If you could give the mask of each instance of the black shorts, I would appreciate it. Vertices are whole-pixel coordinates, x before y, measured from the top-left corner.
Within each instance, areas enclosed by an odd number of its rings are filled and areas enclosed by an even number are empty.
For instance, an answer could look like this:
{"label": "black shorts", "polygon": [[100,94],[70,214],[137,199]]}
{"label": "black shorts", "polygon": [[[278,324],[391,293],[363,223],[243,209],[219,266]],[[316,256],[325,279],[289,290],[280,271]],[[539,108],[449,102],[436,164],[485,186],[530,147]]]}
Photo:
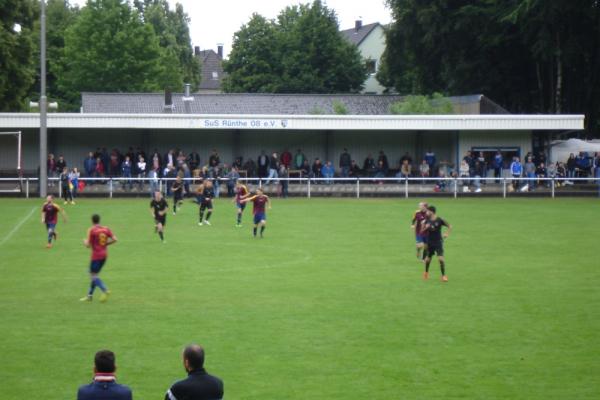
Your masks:
{"label": "black shorts", "polygon": [[179,202],[177,201],[181,201],[183,197],[183,193],[181,192],[174,192],[174,201]]}
{"label": "black shorts", "polygon": [[201,206],[200,205],[201,210],[210,209],[214,208],[213,207],[212,199],[208,200],[202,201]]}
{"label": "black shorts", "polygon": [[444,254],[443,243],[427,243],[427,255],[428,257],[432,257],[437,254],[437,256],[444,256]]}
{"label": "black shorts", "polygon": [[157,215],[159,216],[155,216],[155,223],[158,224],[160,223],[161,224],[164,226],[166,225],[166,215],[161,215],[163,216]]}

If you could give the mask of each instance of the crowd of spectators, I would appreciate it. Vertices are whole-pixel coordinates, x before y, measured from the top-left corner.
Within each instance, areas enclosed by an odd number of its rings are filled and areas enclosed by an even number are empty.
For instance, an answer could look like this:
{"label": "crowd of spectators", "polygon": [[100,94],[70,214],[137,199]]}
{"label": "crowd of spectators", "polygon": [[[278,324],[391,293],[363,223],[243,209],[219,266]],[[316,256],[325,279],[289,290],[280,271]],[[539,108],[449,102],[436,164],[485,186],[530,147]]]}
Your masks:
{"label": "crowd of spectators", "polygon": [[[121,184],[125,190],[132,190],[135,184],[141,191],[149,186],[152,191],[157,189],[161,178],[180,178],[210,179],[217,183],[225,182],[228,196],[233,196],[235,183],[240,178],[261,178],[266,185],[279,184],[282,196],[287,196],[288,182],[279,178],[299,177],[320,178],[317,183],[332,184],[334,177],[347,178],[367,177],[376,178],[395,177],[400,180],[413,177],[428,178],[457,178],[464,191],[481,191],[481,185],[486,184],[484,178],[493,175],[498,183],[507,168],[515,179],[528,178],[530,190],[545,183],[538,179],[547,177],[566,178],[600,176],[600,156],[597,152],[594,156],[585,153],[573,154],[567,160],[547,165],[545,155],[528,153],[524,158],[523,165],[517,156],[507,161],[499,149],[493,156],[467,151],[457,167],[445,161],[439,162],[431,149],[424,153],[420,161],[415,164],[411,155],[407,152],[391,167],[387,155],[381,149],[375,158],[370,152],[360,165],[344,147],[336,166],[332,160],[322,160],[318,157],[311,160],[298,148],[294,155],[289,151],[267,153],[263,150],[256,159],[238,157],[231,163],[224,162],[216,149],[212,150],[207,160],[203,163],[196,149],[188,154],[177,148],[162,154],[156,150],[147,155],[142,149],[130,147],[125,153],[114,149],[109,152],[104,147],[89,152],[83,163],[82,175],[76,168],[68,169],[66,160],[60,154],[57,159],[52,153],[48,157],[48,171],[50,177],[58,177],[67,167],[74,197],[81,186],[78,182],[80,175],[90,178],[133,178],[121,180]],[[436,190],[445,190],[447,180],[439,179],[436,183]],[[185,191],[189,193],[189,179],[184,179]],[[220,185],[216,184],[215,191],[219,197]]]}

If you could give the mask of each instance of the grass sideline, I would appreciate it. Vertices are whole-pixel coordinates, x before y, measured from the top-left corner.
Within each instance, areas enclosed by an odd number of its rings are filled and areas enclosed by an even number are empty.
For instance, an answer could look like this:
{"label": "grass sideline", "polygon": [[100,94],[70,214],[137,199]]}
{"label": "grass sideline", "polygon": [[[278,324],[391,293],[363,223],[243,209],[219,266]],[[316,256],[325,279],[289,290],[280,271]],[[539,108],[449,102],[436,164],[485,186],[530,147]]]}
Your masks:
{"label": "grass sideline", "polygon": [[[227,399],[439,399],[443,398],[534,399],[593,399],[600,391],[600,267],[597,252],[600,203],[597,199],[433,199],[439,214],[454,226],[446,245],[448,284],[440,283],[437,259],[432,263],[432,280],[422,281],[409,224],[417,199],[274,199],[264,240],[251,238],[251,213],[246,209],[243,228],[235,229],[235,207],[227,200],[217,200],[211,226],[197,227],[197,206],[187,202],[178,216],[168,215],[165,246],[154,233],[147,200],[83,200],[67,208],[69,223],[58,222],[59,240],[53,249],[45,250],[45,233],[39,217],[40,200],[2,200],[1,240],[35,208],[35,212],[0,247],[0,348],[4,364],[0,371],[3,399],[74,398],[78,386],[90,381],[93,353],[105,347],[117,352],[118,381],[132,387],[136,399],[162,398],[168,386],[185,375],[179,355],[183,345],[197,341],[207,348],[206,369],[224,380]],[[81,245],[94,211],[115,233],[120,241],[109,249],[109,257],[101,276],[114,293],[107,304],[78,302],[88,287],[89,250]]]}

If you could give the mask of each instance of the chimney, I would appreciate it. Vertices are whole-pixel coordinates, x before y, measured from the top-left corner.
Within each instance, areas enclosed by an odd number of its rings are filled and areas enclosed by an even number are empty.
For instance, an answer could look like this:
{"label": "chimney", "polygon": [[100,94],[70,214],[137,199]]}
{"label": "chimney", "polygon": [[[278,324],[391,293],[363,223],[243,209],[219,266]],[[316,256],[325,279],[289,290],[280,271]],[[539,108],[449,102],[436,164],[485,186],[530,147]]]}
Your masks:
{"label": "chimney", "polygon": [[171,113],[174,107],[173,108],[172,94],[171,90],[169,88],[165,88],[164,99],[164,106],[163,108],[165,113]]}
{"label": "chimney", "polygon": [[220,58],[223,59],[223,45],[224,44],[220,43],[218,44],[217,45],[217,53]]}
{"label": "chimney", "polygon": [[182,98],[184,105],[186,115],[191,113],[191,102],[195,101],[194,100],[194,96],[193,98],[190,93],[191,85],[192,84],[186,83],[184,85],[184,97]]}
{"label": "chimney", "polygon": [[199,56],[200,54],[200,46],[195,46],[194,49],[194,54],[195,56]]}
{"label": "chimney", "polygon": [[362,27],[362,20],[359,19],[355,21],[355,32],[358,32]]}

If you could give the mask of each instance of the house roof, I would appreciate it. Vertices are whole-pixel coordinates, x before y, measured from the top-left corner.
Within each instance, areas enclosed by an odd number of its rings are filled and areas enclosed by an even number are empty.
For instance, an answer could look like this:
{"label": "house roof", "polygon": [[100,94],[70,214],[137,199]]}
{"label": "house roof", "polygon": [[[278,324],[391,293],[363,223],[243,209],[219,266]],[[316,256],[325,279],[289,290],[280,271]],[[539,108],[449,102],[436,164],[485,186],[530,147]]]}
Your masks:
{"label": "house roof", "polygon": [[381,24],[377,23],[373,23],[371,24],[363,25],[357,30],[353,28],[340,31],[341,34],[349,41],[357,46],[378,26]]}
{"label": "house roof", "polygon": [[[392,104],[402,100],[403,96],[391,95],[336,94],[330,95],[308,94],[212,94],[195,93],[190,104],[190,114],[196,114],[297,115],[334,114],[333,106],[338,102],[344,105],[349,115],[390,115],[389,109]],[[82,113],[146,114],[165,114],[164,93],[100,93],[82,92]],[[486,105],[485,114],[507,114],[507,111],[482,95],[450,97],[458,114],[481,114],[483,109],[482,104]],[[185,108],[182,93],[172,93],[173,109],[167,112],[175,114],[185,114]]]}
{"label": "house roof", "polygon": [[[201,78],[201,82],[199,86],[199,90],[217,90],[221,88],[221,82],[223,75],[222,59],[214,50],[210,49],[211,50],[204,50],[199,52],[199,57],[202,67]],[[216,73],[216,78],[214,77],[213,73]]]}

